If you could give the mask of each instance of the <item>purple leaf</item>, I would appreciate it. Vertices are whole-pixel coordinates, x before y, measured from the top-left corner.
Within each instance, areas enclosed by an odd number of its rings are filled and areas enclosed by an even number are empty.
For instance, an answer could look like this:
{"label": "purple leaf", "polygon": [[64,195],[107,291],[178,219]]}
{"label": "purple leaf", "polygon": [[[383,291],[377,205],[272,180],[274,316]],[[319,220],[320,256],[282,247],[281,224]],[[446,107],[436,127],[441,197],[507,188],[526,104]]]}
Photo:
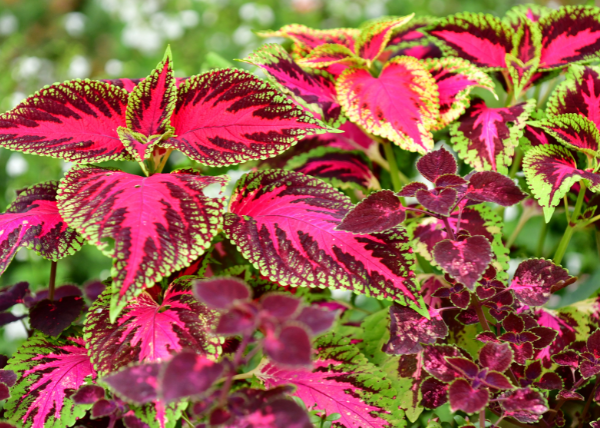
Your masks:
{"label": "purple leaf", "polygon": [[513,417],[519,421],[525,423],[534,423],[538,422],[543,414],[549,410],[546,399],[537,391],[527,388],[523,388],[508,392],[502,394],[500,404],[503,409],[506,416]]}
{"label": "purple leaf", "polygon": [[446,403],[448,399],[448,385],[434,378],[428,378],[422,382],[421,387],[422,398],[421,405],[425,407],[430,409],[434,409]]}
{"label": "purple leaf", "polygon": [[224,368],[223,364],[210,360],[204,356],[189,352],[182,352],[171,359],[166,365],[161,375],[159,384],[161,393],[161,398],[167,403],[189,397],[204,395],[222,375]]}
{"label": "purple leaf", "polygon": [[423,183],[419,182],[415,182],[405,185],[396,195],[396,196],[405,197],[413,197],[415,196],[417,191],[420,190],[427,190],[427,186]]}
{"label": "purple leaf", "polygon": [[123,422],[126,428],[150,428],[150,426],[142,421],[137,417],[136,418],[135,414],[131,411],[123,417]]}
{"label": "purple leaf", "polygon": [[519,316],[513,313],[511,313],[503,320],[502,324],[503,328],[509,332],[515,333],[519,333],[523,332],[525,328],[525,324],[523,319]]}
{"label": "purple leaf", "polygon": [[423,358],[423,368],[431,375],[442,382],[449,383],[462,376],[462,375],[447,362],[446,358],[453,357],[461,357],[463,356],[457,347],[446,345],[431,345],[425,347]]}
{"label": "purple leaf", "polygon": [[552,361],[559,365],[564,366],[571,367],[575,369],[579,368],[579,352],[568,350],[563,352],[558,353],[552,356]]}
{"label": "purple leaf", "polygon": [[104,389],[100,386],[94,385],[84,385],[77,390],[71,397],[75,404],[92,404],[101,399],[105,398],[105,393]]}
{"label": "purple leaf", "polygon": [[523,200],[527,195],[523,193],[517,185],[508,177],[493,171],[476,172],[471,176],[467,190],[466,197],[471,200],[478,202],[492,202],[504,206],[511,206]]}
{"label": "purple leaf", "polygon": [[420,343],[431,344],[435,343],[437,339],[446,337],[448,333],[448,329],[439,312],[430,309],[430,319],[425,318],[412,309],[395,304],[390,307],[390,340],[383,346],[383,351],[389,354],[400,355],[419,353],[423,348]]}
{"label": "purple leaf", "polygon": [[10,308],[18,303],[23,303],[25,296],[29,295],[29,282],[20,282],[12,286],[4,288],[0,292],[0,311],[4,311]]}
{"label": "purple leaf", "polygon": [[50,336],[56,337],[73,323],[80,315],[85,303],[82,297],[68,296],[59,300],[53,301],[45,299],[37,303],[30,311],[30,321],[31,327],[41,331]]}
{"label": "purple leaf", "polygon": [[551,292],[552,287],[560,282],[565,282],[573,280],[566,270],[560,266],[555,265],[552,261],[541,259],[530,259],[520,263],[517,269],[513,280],[510,285],[509,289],[512,289],[518,299],[525,304],[531,306],[541,306],[548,302]]}
{"label": "purple leaf", "polygon": [[450,294],[450,299],[452,303],[456,306],[460,308],[465,309],[469,306],[471,294],[467,289],[463,289],[462,291]]}
{"label": "purple leaf", "polygon": [[560,376],[555,373],[546,373],[542,375],[540,380],[534,384],[536,386],[542,389],[551,390],[561,390],[564,386]]}
{"label": "purple leaf", "polygon": [[[78,286],[74,285],[63,285],[56,288],[54,295],[54,301],[59,300],[65,297],[74,296],[79,297],[83,295],[81,290]],[[49,293],[48,288],[36,291],[33,296],[26,296],[24,300],[25,305],[30,308],[35,306],[39,302],[45,299],[48,299]]]}
{"label": "purple leaf", "polygon": [[11,397],[10,392],[10,390],[8,386],[2,383],[0,383],[0,400],[5,400]]}
{"label": "purple leaf", "polygon": [[491,388],[498,389],[498,390],[513,389],[514,385],[510,382],[508,378],[501,373],[493,371],[489,371],[481,381],[482,383]]}
{"label": "purple leaf", "polygon": [[91,411],[91,415],[92,419],[95,419],[109,416],[113,414],[118,408],[117,404],[113,400],[109,400],[102,398],[95,402]]}
{"label": "purple leaf", "polygon": [[106,287],[101,281],[94,280],[89,282],[84,285],[84,294],[88,301],[93,302],[102,294]]}
{"label": "purple leaf", "polygon": [[325,307],[320,307],[313,305],[312,306],[304,307],[298,316],[295,317],[295,320],[305,325],[311,331],[313,335],[318,335],[330,329],[335,321],[340,310],[332,310]]}
{"label": "purple leaf", "polygon": [[238,279],[229,277],[213,278],[203,280],[195,281],[193,285],[194,295],[199,301],[214,309],[229,309],[238,301],[244,301],[250,299],[251,295],[251,291],[248,285],[244,282]]}
{"label": "purple leaf", "polygon": [[221,315],[218,321],[215,333],[225,336],[229,336],[243,333],[247,333],[255,329],[259,320],[259,310],[253,303],[246,303],[244,304],[239,304]]}
{"label": "purple leaf", "polygon": [[310,338],[305,328],[298,325],[285,325],[281,330],[276,333],[267,334],[263,344],[265,353],[274,363],[283,367],[311,367],[312,363],[311,359],[312,349]]}
{"label": "purple leaf", "polygon": [[469,183],[463,178],[457,175],[453,174],[445,174],[440,176],[436,179],[434,183],[435,187],[456,187],[461,188]]}
{"label": "purple leaf", "polygon": [[371,194],[366,198],[361,201],[352,209],[348,212],[342,221],[334,230],[337,230],[360,234],[365,234],[385,231],[394,227],[402,223],[405,219],[405,211],[398,197],[391,190],[383,190]]}
{"label": "purple leaf", "polygon": [[461,357],[446,357],[446,362],[465,377],[468,379],[473,379],[478,376],[479,371],[479,367],[472,361],[468,359]]}
{"label": "purple leaf", "polygon": [[477,236],[472,236],[462,241],[457,241],[445,240],[436,244],[433,253],[435,261],[451,276],[459,282],[463,284],[469,289],[473,290],[475,284],[481,277],[487,268],[492,259],[492,249],[490,243],[484,236],[479,235]]}
{"label": "purple leaf", "polygon": [[558,332],[552,329],[545,327],[534,327],[528,330],[528,331],[534,334],[540,338],[531,344],[537,349],[542,349],[547,347],[554,341],[557,336]]}
{"label": "purple leaf", "polygon": [[456,379],[450,386],[448,391],[450,406],[452,411],[462,410],[463,411],[470,414],[478,412],[485,408],[489,399],[489,393],[487,389],[474,389],[469,382],[463,379]]}
{"label": "purple leaf", "polygon": [[147,363],[135,366],[131,366],[119,371],[111,373],[101,380],[108,385],[117,395],[126,400],[140,404],[149,403],[157,400],[158,396],[157,392],[159,371],[161,367],[161,363]]}
{"label": "purple leaf", "polygon": [[261,308],[266,315],[283,320],[290,318],[299,311],[301,305],[301,301],[294,297],[287,295],[274,293],[276,294],[267,294],[262,297],[260,301]]}
{"label": "purple leaf", "polygon": [[505,343],[501,344],[499,343],[487,342],[479,352],[479,363],[481,366],[497,372],[505,372],[510,367],[513,358],[513,354],[509,345]]}
{"label": "purple leaf", "polygon": [[451,188],[446,188],[439,191],[437,189],[432,191],[426,190],[418,190],[416,193],[416,197],[419,203],[426,209],[432,212],[446,216],[448,216],[457,199],[457,193],[455,189]]}
{"label": "purple leaf", "polygon": [[457,171],[457,166],[456,161],[452,154],[442,147],[441,149],[429,153],[420,158],[416,165],[419,172],[428,180],[433,183],[440,176],[448,174],[455,174]]}
{"label": "purple leaf", "polygon": [[10,387],[14,386],[15,383],[17,379],[17,375],[14,371],[10,370],[0,370],[0,383],[2,383]]}
{"label": "purple leaf", "polygon": [[[114,259],[115,266],[127,265],[127,269],[116,269],[112,287],[120,291],[112,296],[111,307],[111,321],[115,320],[118,314],[132,299],[164,277],[188,265],[203,253],[218,230],[224,202],[222,198],[209,198],[202,192],[210,185],[225,185],[227,178],[200,176],[198,172],[187,170],[179,170],[169,174],[155,174],[148,177],[142,177],[119,171],[89,166],[83,166],[70,170],[62,181],[59,208],[65,219],[87,239]],[[110,242],[115,244],[111,249]]]}

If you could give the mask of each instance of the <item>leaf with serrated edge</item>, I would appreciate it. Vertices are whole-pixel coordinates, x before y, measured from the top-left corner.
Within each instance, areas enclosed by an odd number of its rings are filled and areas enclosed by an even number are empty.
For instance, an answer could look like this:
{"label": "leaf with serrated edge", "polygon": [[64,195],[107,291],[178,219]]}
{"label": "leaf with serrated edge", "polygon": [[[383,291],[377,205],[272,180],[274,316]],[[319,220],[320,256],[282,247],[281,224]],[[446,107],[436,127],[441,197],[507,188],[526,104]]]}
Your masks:
{"label": "leaf with serrated edge", "polygon": [[367,70],[360,68],[352,68],[347,70],[337,79],[336,86],[339,100],[350,120],[363,128],[368,132],[392,141],[405,150],[414,151],[424,154],[433,148],[433,139],[430,131],[437,122],[439,114],[437,85],[431,75],[419,61],[410,57],[397,57],[386,63],[379,77],[375,78]]}
{"label": "leaf with serrated edge", "polygon": [[547,113],[554,116],[571,113],[580,115],[592,121],[596,126],[600,126],[600,67],[594,66],[571,65],[568,70],[565,80],[557,86],[548,100],[547,107]]}
{"label": "leaf with serrated edge", "polygon": [[594,123],[588,119],[578,114],[569,113],[556,116],[551,116],[546,120],[541,123],[544,130],[555,138],[561,143],[570,148],[590,156],[596,157],[600,157],[600,132]]}
{"label": "leaf with serrated edge", "polygon": [[386,17],[377,19],[366,23],[362,26],[360,34],[357,39],[355,50],[357,55],[369,61],[374,61],[384,50],[391,38],[395,30],[401,27],[412,19],[414,14],[403,17]]}
{"label": "leaf with serrated edge", "polygon": [[412,269],[414,258],[403,229],[397,228],[373,235],[356,235],[334,230],[352,206],[349,198],[322,181],[308,177],[300,173],[274,170],[254,172],[241,178],[231,198],[230,213],[226,213],[224,231],[244,256],[264,275],[281,285],[341,288],[376,297],[380,299],[391,298],[410,306],[421,313],[426,310],[420,303]]}
{"label": "leaf with serrated edge", "polygon": [[5,405],[6,418],[24,428],[62,428],[73,425],[78,419],[83,417],[90,406],[80,405],[75,406],[69,395],[69,391],[76,390],[85,383],[87,379],[96,377],[82,338],[54,339],[37,332],[23,344],[9,361],[5,369],[15,371],[19,376],[17,383],[11,389],[11,397]]}
{"label": "leaf with serrated edge", "polygon": [[283,27],[277,31],[265,31],[256,33],[260,36],[265,37],[283,37],[288,38],[308,49],[309,51],[323,44],[338,44],[346,47],[353,51],[354,50],[355,40],[358,36],[361,30],[350,28],[339,28],[324,30],[314,29],[298,24],[291,24]]}
{"label": "leaf with serrated edge", "polygon": [[[114,260],[112,273],[114,294],[111,305],[111,320],[115,320],[120,311],[130,299],[140,294],[143,289],[154,286],[156,282],[174,272],[188,266],[205,251],[221,225],[224,206],[223,198],[209,198],[202,193],[208,185],[224,186],[228,180],[226,176],[218,177],[201,176],[193,170],[181,170],[168,174],[156,174],[149,177],[142,177],[118,171],[90,166],[83,166],[70,170],[61,183],[58,200],[59,210],[64,218],[89,241]],[[114,247],[109,246],[110,242],[114,242]]]}

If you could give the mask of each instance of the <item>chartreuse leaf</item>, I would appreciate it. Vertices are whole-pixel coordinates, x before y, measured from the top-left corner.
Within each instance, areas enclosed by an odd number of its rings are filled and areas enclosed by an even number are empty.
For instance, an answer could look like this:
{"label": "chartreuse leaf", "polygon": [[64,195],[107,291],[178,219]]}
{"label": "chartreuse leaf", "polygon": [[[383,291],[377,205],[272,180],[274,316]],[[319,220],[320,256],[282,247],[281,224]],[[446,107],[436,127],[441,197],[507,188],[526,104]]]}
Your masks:
{"label": "chartreuse leaf", "polygon": [[304,137],[331,131],[269,84],[244,71],[232,69],[226,70],[214,70],[188,79],[179,88],[176,106],[171,121],[177,135],[161,143],[161,147],[169,147],[179,150],[195,161],[212,166],[224,166],[272,157],[288,149]]}
{"label": "chartreuse leaf", "polygon": [[530,3],[528,4],[522,4],[514,6],[506,12],[503,21],[515,29],[519,28],[522,23],[528,21],[533,22],[537,22],[542,18],[550,14],[553,10],[545,6]]}
{"label": "chartreuse leaf", "polygon": [[217,359],[221,352],[221,340],[211,335],[217,317],[216,313],[197,301],[191,292],[190,279],[178,279],[167,288],[159,303],[146,291],[129,301],[116,321],[111,322],[109,312],[113,291],[108,287],[94,303],[87,316],[84,327],[84,332],[90,357],[95,369],[102,376],[134,363],[150,362],[168,359],[172,354],[185,349]]}
{"label": "chartreuse leaf", "polygon": [[117,127],[125,125],[125,114],[128,97],[126,90],[103,82],[78,79],[45,87],[34,95],[26,99],[9,112],[0,115],[0,147],[32,154],[54,157],[73,162],[99,162],[111,160],[127,160],[132,159],[117,136]]}
{"label": "chartreuse leaf", "polygon": [[13,371],[18,374],[17,382],[11,389],[11,397],[7,402],[5,408],[5,416],[12,422],[23,428],[62,428],[72,426],[76,421],[84,416],[88,406],[82,405],[75,406],[70,397],[70,392],[76,390],[90,378],[96,377],[82,338],[55,339],[36,332],[17,350],[4,369]]}
{"label": "chartreuse leaf", "polygon": [[561,115],[571,113],[580,115],[592,121],[596,126],[600,126],[600,67],[596,66],[584,66],[575,64],[570,66],[566,75],[566,79],[557,86],[550,97],[547,104],[547,111],[548,115]]}
{"label": "chartreuse leaf", "polygon": [[557,116],[549,116],[547,120],[541,122],[543,129],[548,133],[554,137],[561,143],[570,148],[590,156],[596,157],[600,156],[600,132],[594,123],[585,117],[578,114],[570,113]]}
{"label": "chartreuse leaf", "polygon": [[557,145],[544,145],[534,147],[525,154],[523,161],[523,168],[528,185],[538,202],[543,207],[546,223],[550,220],[555,208],[561,201],[563,197],[575,183],[583,179],[592,191],[600,190],[600,175],[590,172],[578,169],[575,160],[568,149]]}
{"label": "chartreuse leaf", "polygon": [[407,23],[413,18],[414,14],[403,17],[384,17],[365,23],[361,28],[360,34],[356,41],[355,51],[358,56],[367,60],[369,64],[378,58],[388,44],[395,30],[401,27]]}
{"label": "chartreuse leaf", "polygon": [[413,271],[414,255],[410,249],[405,231],[399,228],[371,235],[356,235],[335,229],[353,205],[348,197],[322,181],[294,172],[275,170],[254,172],[245,176],[239,181],[231,199],[230,213],[226,213],[224,231],[237,246],[243,256],[247,259],[263,274],[279,284],[294,286],[345,289],[383,299],[392,299],[414,308],[421,313],[427,311],[418,294]]}
{"label": "chartreuse leaf", "polygon": [[58,207],[63,218],[89,241],[114,260],[112,273],[114,294],[111,303],[111,321],[116,320],[118,314],[132,298],[138,296],[144,288],[152,287],[158,281],[176,271],[188,266],[206,250],[221,225],[224,206],[223,198],[211,198],[204,195],[204,191],[209,185],[224,186],[228,180],[226,176],[219,177],[201,176],[195,171],[181,170],[168,174],[156,174],[145,178],[119,171],[89,166],[83,166],[70,170],[60,184]]}
{"label": "chartreuse leaf", "polygon": [[435,37],[439,42],[443,51],[446,56],[455,56],[469,61],[477,66],[490,70],[506,69],[505,56],[513,50],[512,39],[514,33],[513,29],[498,18],[488,14],[460,13],[448,17],[428,28],[428,33]]}
{"label": "chartreuse leaf", "polygon": [[9,205],[5,213],[0,215],[0,275],[5,271],[18,249],[22,247],[31,248],[48,260],[56,261],[74,253],[81,248],[83,241],[76,231],[68,227],[58,211],[56,200],[58,182],[50,181],[32,186],[18,191],[16,200]]}
{"label": "chartreuse leaf", "polygon": [[495,97],[494,87],[494,83],[488,75],[469,62],[460,58],[447,57],[439,59],[429,59],[424,61],[425,66],[434,78],[437,85],[439,96],[439,117],[434,129],[441,129],[447,126],[461,115],[470,104],[470,92],[475,87],[481,87],[489,90]]}
{"label": "chartreuse leaf", "polygon": [[[298,60],[298,64],[308,68],[327,69],[333,65],[340,65],[342,71],[347,67],[354,65],[359,66],[368,66],[368,62],[362,58],[358,57],[355,53],[345,46],[337,44],[323,44],[315,48],[305,57]],[[335,74],[340,74],[336,72]]]}
{"label": "chartreuse leaf", "polygon": [[484,100],[477,98],[471,102],[470,106],[459,120],[452,125],[450,129],[451,141],[459,156],[467,163],[479,171],[490,170],[508,174],[508,168],[512,163],[512,158],[519,139],[523,134],[523,129],[529,116],[535,107],[536,103],[533,99],[510,107],[500,108],[491,108],[487,106]]}
{"label": "chartreuse leaf", "polygon": [[[338,98],[346,114],[352,122],[362,127],[368,132],[396,143],[403,149],[423,154],[433,148],[433,139],[430,131],[437,123],[439,114],[437,85],[425,66],[415,58],[407,57],[397,57],[386,63],[379,77],[373,77],[367,70],[360,68],[351,68],[343,72],[336,82]],[[399,98],[404,102],[398,103]]]}
{"label": "chartreuse leaf", "polygon": [[350,338],[333,333],[318,338],[315,345],[318,351],[318,356],[312,372],[281,369],[269,363],[261,368],[256,375],[268,388],[292,383],[297,388],[293,395],[301,399],[309,410],[315,409],[324,410],[328,414],[336,413],[341,416],[335,423],[342,427],[406,427],[403,411],[399,409],[400,397],[394,383],[387,379],[387,374],[368,361],[351,342]]}

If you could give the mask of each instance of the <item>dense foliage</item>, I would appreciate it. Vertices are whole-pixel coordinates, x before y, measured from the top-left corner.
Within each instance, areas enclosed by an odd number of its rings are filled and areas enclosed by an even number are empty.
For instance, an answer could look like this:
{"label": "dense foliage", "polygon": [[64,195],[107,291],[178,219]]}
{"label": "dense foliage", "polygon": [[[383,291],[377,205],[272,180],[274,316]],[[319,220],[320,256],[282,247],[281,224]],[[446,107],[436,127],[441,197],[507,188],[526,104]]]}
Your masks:
{"label": "dense foliage", "polygon": [[[284,39],[285,45],[267,43],[242,60],[262,70],[265,80],[243,69],[215,68],[191,77],[176,77],[170,48],[145,79],[73,80],[46,86],[0,117],[0,146],[19,152],[62,159],[74,164],[59,181],[39,182],[21,190],[0,218],[0,273],[4,273],[20,247],[35,250],[51,266],[47,288],[36,291],[25,281],[0,289],[0,325],[22,320],[30,336],[10,358],[0,358],[0,399],[5,400],[2,427],[257,427],[371,427],[600,426],[600,305],[596,296],[552,311],[547,303],[579,280],[560,265],[574,233],[596,234],[600,184],[600,67],[592,64],[600,58],[600,8],[572,5],[555,10],[529,5],[512,8],[504,17],[464,12],[441,19],[421,16],[383,17],[364,23],[360,28],[314,29],[294,23],[259,35]],[[101,282],[91,276],[84,287],[56,283],[57,265],[88,243],[112,260],[111,277]],[[551,259],[543,258],[545,227],[535,239],[539,243],[536,257],[512,258],[520,231],[536,215],[552,226],[567,224]],[[521,207],[522,216],[508,241],[503,238],[505,208]],[[205,167],[173,169],[167,160],[176,152]],[[241,164],[245,173],[235,183],[222,168]],[[25,315],[10,312],[15,305],[25,305]]]}

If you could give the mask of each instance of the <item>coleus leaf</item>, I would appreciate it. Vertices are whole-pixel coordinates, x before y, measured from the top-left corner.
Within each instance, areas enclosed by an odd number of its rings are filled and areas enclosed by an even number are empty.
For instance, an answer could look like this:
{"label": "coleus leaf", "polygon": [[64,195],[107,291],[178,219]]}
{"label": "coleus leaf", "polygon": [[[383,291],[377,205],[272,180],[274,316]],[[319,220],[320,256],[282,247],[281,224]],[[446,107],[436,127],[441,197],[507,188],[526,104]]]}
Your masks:
{"label": "coleus leaf", "polygon": [[[339,101],[349,119],[369,132],[398,144],[401,148],[423,154],[433,148],[433,140],[430,131],[436,124],[439,116],[438,95],[435,81],[422,63],[412,57],[397,57],[386,63],[378,78],[374,77],[366,70],[361,68],[349,68],[337,79],[336,86]],[[397,99],[404,99],[403,103],[396,102]]]}
{"label": "coleus leaf", "polygon": [[353,233],[364,234],[381,232],[392,228],[403,222],[405,218],[405,211],[398,197],[391,190],[384,190],[370,194],[367,198],[361,201],[352,209],[347,213],[335,230],[345,231]]}
{"label": "coleus leaf", "polygon": [[29,286],[29,282],[20,282],[15,285],[3,288],[0,292],[0,311],[4,311],[19,303],[24,303],[25,298],[30,294]]}
{"label": "coleus leaf", "polygon": [[436,244],[433,254],[436,262],[445,272],[468,288],[474,290],[475,283],[480,279],[482,275],[488,267],[492,259],[492,249],[488,239],[480,235],[475,236],[471,236],[461,241],[444,240]]}
{"label": "coleus leaf", "polygon": [[525,123],[535,106],[535,100],[530,100],[510,107],[498,108],[491,108],[487,106],[484,100],[477,98],[471,102],[471,105],[460,119],[450,127],[451,140],[455,149],[462,159],[478,171],[487,170],[497,171],[506,174],[511,163],[515,148],[518,144],[518,140],[522,136]]}
{"label": "coleus leaf", "polygon": [[121,398],[139,405],[153,402],[158,399],[158,377],[162,364],[158,362],[153,362],[127,367],[121,370],[113,372],[102,378],[102,382],[109,386],[111,390],[117,393]]}
{"label": "coleus leaf", "polygon": [[409,21],[405,23],[400,27],[395,29],[392,37],[386,46],[393,47],[397,45],[420,41],[427,38],[426,37],[425,33],[419,30],[423,30],[428,26],[432,25],[438,19],[430,16],[421,16],[417,17],[414,17]]}
{"label": "coleus leaf", "polygon": [[570,113],[557,116],[551,116],[546,120],[542,122],[542,126],[545,131],[554,137],[561,143],[570,148],[590,156],[596,157],[600,156],[600,133],[596,125],[588,119],[577,114]]}
{"label": "coleus leaf", "polygon": [[478,68],[466,60],[459,58],[446,57],[439,59],[429,59],[424,62],[427,69],[431,74],[435,80],[439,94],[439,111],[440,115],[434,129],[442,129],[458,118],[469,107],[470,101],[469,97],[471,90],[475,87],[479,87],[487,89],[495,95],[494,88],[494,84],[490,77]]}
{"label": "coleus leaf", "polygon": [[571,282],[576,279],[569,275],[568,271],[560,266],[555,265],[552,261],[541,259],[530,259],[520,263],[515,273],[514,278],[509,287],[520,301],[529,306],[542,306],[549,300],[552,287],[556,285],[560,282]]}
{"label": "coleus leaf", "polygon": [[536,74],[540,61],[542,42],[542,35],[538,25],[525,18],[516,29],[512,39],[513,49],[509,54],[508,52],[505,59],[507,66],[507,71],[513,86],[514,97],[518,97],[523,90],[529,87],[535,79],[541,77],[540,73]]}
{"label": "coleus leaf", "polygon": [[504,206],[511,206],[523,200],[527,195],[521,191],[519,187],[508,177],[493,171],[485,171],[475,173],[470,177],[468,186],[466,192],[465,197],[471,200],[479,202],[492,202]]}
{"label": "coleus leaf", "polygon": [[109,309],[112,291],[108,288],[91,307],[84,325],[84,332],[92,363],[99,374],[104,375],[133,363],[148,362],[167,359],[174,353],[186,348],[205,356],[217,357],[221,352],[219,339],[210,335],[215,322],[216,314],[194,298],[189,281],[181,278],[168,286],[160,304],[146,292],[129,301],[117,321],[110,323]]}
{"label": "coleus leaf", "polygon": [[480,67],[490,70],[502,69],[506,67],[505,55],[512,50],[512,40],[513,32],[512,28],[494,16],[486,14],[460,13],[443,19],[428,29],[428,33],[432,35],[442,42],[442,49],[446,56],[453,56],[465,59]]}
{"label": "coleus leaf", "polygon": [[275,331],[267,331],[263,344],[265,355],[278,366],[286,368],[306,367],[311,368],[311,341],[308,331],[304,325],[290,323],[286,323]]}
{"label": "coleus leaf", "polygon": [[514,6],[506,12],[503,21],[510,25],[516,29],[521,25],[523,21],[537,22],[542,18],[550,14],[553,10],[545,6],[536,4],[528,3],[530,4],[521,4]]}
{"label": "coleus leaf", "polygon": [[161,146],[177,149],[192,159],[209,166],[225,166],[256,159],[265,159],[276,155],[288,149],[301,139],[310,135],[323,133],[329,131],[309,114],[294,104],[269,84],[244,71],[236,70],[217,70],[189,78],[178,90],[177,103],[171,119],[171,124],[175,129],[176,136],[165,141]]}
{"label": "coleus leaf", "polygon": [[360,34],[356,40],[355,52],[360,57],[369,61],[373,61],[378,58],[388,44],[396,29],[400,28],[411,20],[414,15],[409,15],[405,17],[385,17],[370,21],[364,24],[361,28]]}
{"label": "coleus leaf", "polygon": [[430,318],[428,319],[417,313],[410,308],[404,307],[397,305],[393,305],[389,308],[391,321],[390,328],[390,339],[383,349],[386,353],[398,355],[419,353],[423,348],[420,343],[429,344],[433,344],[440,338],[444,338],[448,333],[448,328],[438,311],[430,309]]}
{"label": "coleus leaf", "polygon": [[512,417],[521,422],[529,424],[538,422],[541,418],[543,414],[549,410],[548,403],[544,396],[539,392],[529,388],[519,388],[519,389],[501,394],[500,404],[505,415]]}
{"label": "coleus leaf", "polygon": [[[115,320],[117,315],[130,299],[140,294],[144,288],[151,287],[162,278],[188,265],[203,253],[216,233],[222,221],[223,199],[214,199],[204,196],[203,189],[212,184],[224,186],[228,178],[201,176],[192,170],[182,170],[167,174],[156,174],[145,178],[119,171],[89,166],[83,166],[69,171],[60,184],[59,209],[64,218],[87,239],[110,257],[115,258],[112,272],[114,292],[111,303],[111,319]],[[109,242],[114,242],[114,248],[110,247]]]}
{"label": "coleus leaf", "polygon": [[125,113],[128,97],[127,92],[120,88],[103,82],[77,79],[60,84],[48,86],[22,102],[9,112],[0,115],[0,146],[11,149],[33,154],[55,157],[74,162],[100,162],[110,160],[127,160],[131,158],[120,141],[116,131],[119,126],[125,125]]}
{"label": "coleus leaf", "polygon": [[340,189],[349,189],[353,188],[364,191],[382,188],[372,170],[372,165],[369,159],[365,156],[363,152],[355,151],[350,152],[332,147],[321,147],[295,157],[289,160],[284,169],[296,171],[321,179]]}
{"label": "coleus leaf", "polygon": [[246,175],[239,181],[231,200],[230,213],[226,213],[224,230],[228,237],[236,244],[242,255],[257,267],[262,274],[282,285],[344,288],[380,298],[391,298],[408,305],[420,312],[425,310],[417,295],[412,272],[413,257],[404,232],[399,229],[372,235],[358,236],[335,229],[352,206],[348,197],[319,180],[310,178],[298,173],[273,170],[254,172]]}
{"label": "coleus leaf", "polygon": [[457,171],[457,164],[454,156],[444,148],[428,153],[417,161],[416,167],[421,175],[431,182],[435,182],[439,176],[450,174],[455,174]]}
{"label": "coleus leaf", "polygon": [[325,30],[314,29],[298,24],[291,24],[283,27],[277,31],[273,31],[259,32],[258,34],[263,37],[283,37],[292,39],[296,43],[300,44],[309,51],[323,44],[337,44],[345,46],[353,51],[354,49],[355,40],[360,32],[358,29],[346,28],[340,28]]}
{"label": "coleus leaf", "polygon": [[351,50],[345,46],[337,44],[323,44],[315,48],[305,57],[297,61],[300,65],[307,68],[320,69],[324,70],[335,76],[339,76],[346,69],[351,66],[365,66],[367,61],[359,57]]}
{"label": "coleus leaf", "polygon": [[470,414],[478,412],[485,408],[489,399],[489,391],[485,388],[473,388],[471,384],[465,379],[456,379],[450,386],[448,392],[451,411],[461,410]]}
{"label": "coleus leaf", "polygon": [[513,360],[513,353],[509,345],[505,343],[499,343],[487,342],[480,350],[478,354],[479,356],[479,363],[481,366],[497,372],[504,372],[509,369]]}
{"label": "coleus leaf", "polygon": [[317,106],[321,111],[323,120],[330,123],[337,123],[341,118],[341,107],[337,102],[334,82],[324,74],[311,74],[304,70],[298,65],[281,45],[275,44],[266,44],[248,56],[244,61],[260,67],[267,72],[283,91],[288,91],[308,104]]}
{"label": "coleus leaf", "polygon": [[58,182],[51,181],[35,185],[19,191],[16,200],[10,204],[5,213],[0,215],[0,274],[3,273],[20,247],[27,247],[34,250],[47,259],[55,261],[79,251],[84,241],[76,232],[68,226],[59,213],[56,200],[58,187]]}
{"label": "coleus leaf", "polygon": [[548,100],[547,107],[547,111],[548,115],[556,116],[570,113],[574,114],[578,114],[592,121],[596,126],[600,126],[600,68],[596,66],[585,66],[574,64],[569,67],[565,80],[558,85]]}
{"label": "coleus leaf", "polygon": [[72,425],[85,414],[86,407],[82,405],[75,406],[70,396],[70,391],[76,390],[84,384],[88,378],[96,378],[82,338],[55,339],[36,333],[23,344],[9,362],[6,368],[20,374],[17,382],[11,390],[11,398],[7,401],[5,409],[6,418],[24,428],[61,428]]}
{"label": "coleus leaf", "polygon": [[76,296],[68,296],[60,299],[51,301],[47,299],[42,300],[35,305],[30,311],[30,321],[31,327],[40,331],[50,336],[57,337],[78,318],[85,304],[84,298]]}
{"label": "coleus leaf", "polygon": [[546,221],[550,219],[555,208],[561,201],[563,197],[575,183],[583,179],[588,183],[588,187],[593,191],[600,189],[600,175],[590,172],[578,169],[575,160],[567,148],[556,145],[544,145],[534,147],[527,152],[523,159],[523,168],[528,185],[539,204],[543,207]]}

